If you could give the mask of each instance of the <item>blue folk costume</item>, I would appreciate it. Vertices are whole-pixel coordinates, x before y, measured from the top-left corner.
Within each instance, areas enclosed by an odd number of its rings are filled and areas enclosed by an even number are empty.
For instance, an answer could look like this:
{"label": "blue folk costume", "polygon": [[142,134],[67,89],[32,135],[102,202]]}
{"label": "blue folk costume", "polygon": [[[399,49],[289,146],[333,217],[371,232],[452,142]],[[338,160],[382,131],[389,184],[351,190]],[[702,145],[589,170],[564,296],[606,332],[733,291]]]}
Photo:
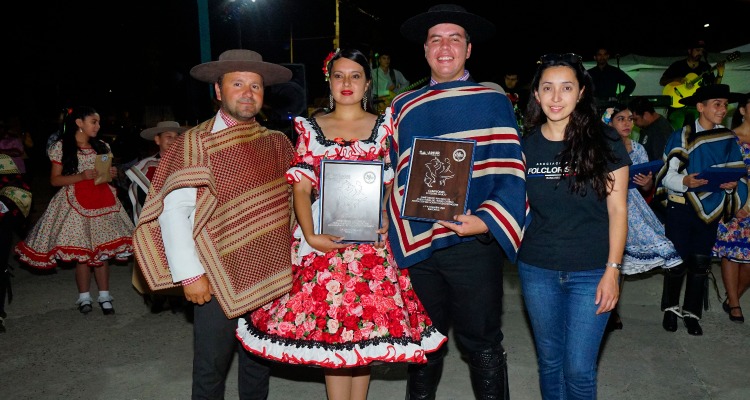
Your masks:
{"label": "blue folk costume", "polygon": [[[394,132],[390,155],[392,161],[396,163],[396,179],[388,205],[391,221],[388,234],[392,241],[392,252],[399,268],[406,268],[430,257],[434,251],[477,239],[475,236],[460,237],[452,231],[432,222],[401,219],[400,211],[407,180],[412,141],[415,136],[424,136],[459,139],[471,139],[476,141],[473,170],[467,205],[472,214],[481,218],[500,245],[511,262],[515,262],[523,233],[529,222],[525,186],[525,169],[519,135],[513,108],[506,96],[499,92],[473,82],[461,81],[451,81],[400,94],[392,103]],[[471,109],[473,114],[487,117],[473,119],[463,118],[462,110]]]}
{"label": "blue folk costume", "polygon": [[[711,250],[716,239],[717,226],[720,219],[730,220],[747,200],[747,178],[742,178],[735,189],[729,192],[720,189],[714,192],[701,192],[695,191],[675,192],[664,187],[664,179],[668,173],[670,163],[676,160],[680,161],[676,172],[683,174],[700,173],[709,167],[744,168],[743,157],[735,135],[732,131],[722,126],[707,130],[696,129],[697,122],[674,132],[670,137],[665,148],[663,158],[665,164],[656,176],[657,190],[654,199],[667,207],[665,230],[666,235],[673,243],[683,261],[681,265],[666,270],[661,305],[662,310],[666,312],[670,311],[681,316],[701,319],[702,307],[707,309],[708,272],[711,266]],[[679,299],[683,277],[687,274],[682,311],[679,306]]]}

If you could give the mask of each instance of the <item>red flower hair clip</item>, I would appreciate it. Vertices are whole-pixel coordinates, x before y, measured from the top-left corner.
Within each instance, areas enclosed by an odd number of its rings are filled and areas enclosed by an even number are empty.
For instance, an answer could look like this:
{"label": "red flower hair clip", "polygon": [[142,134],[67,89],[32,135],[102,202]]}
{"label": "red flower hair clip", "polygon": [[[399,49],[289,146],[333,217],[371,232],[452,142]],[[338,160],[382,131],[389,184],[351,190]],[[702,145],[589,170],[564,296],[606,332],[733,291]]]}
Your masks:
{"label": "red flower hair clip", "polygon": [[326,58],[325,57],[323,68],[322,68],[325,78],[326,81],[328,81],[330,77],[330,72],[328,69],[328,65],[335,55],[336,55],[341,51],[338,47],[334,52],[330,52]]}

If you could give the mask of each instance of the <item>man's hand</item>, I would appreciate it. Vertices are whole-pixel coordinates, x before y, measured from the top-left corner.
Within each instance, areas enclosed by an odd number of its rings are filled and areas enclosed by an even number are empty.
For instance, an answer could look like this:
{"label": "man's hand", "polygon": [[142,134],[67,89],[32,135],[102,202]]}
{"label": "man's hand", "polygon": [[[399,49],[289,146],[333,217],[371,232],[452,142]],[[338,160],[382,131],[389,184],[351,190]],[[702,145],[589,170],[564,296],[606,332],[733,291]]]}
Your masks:
{"label": "man's hand", "polygon": [[184,294],[186,299],[191,302],[200,305],[210,301],[212,292],[209,281],[204,273],[197,281],[183,287]]}
{"label": "man's hand", "polygon": [[479,217],[472,215],[469,209],[465,215],[458,215],[454,216],[455,220],[462,224],[458,224],[446,221],[438,221],[439,224],[455,232],[460,236],[471,236],[488,232],[488,228],[484,221],[482,221]]}

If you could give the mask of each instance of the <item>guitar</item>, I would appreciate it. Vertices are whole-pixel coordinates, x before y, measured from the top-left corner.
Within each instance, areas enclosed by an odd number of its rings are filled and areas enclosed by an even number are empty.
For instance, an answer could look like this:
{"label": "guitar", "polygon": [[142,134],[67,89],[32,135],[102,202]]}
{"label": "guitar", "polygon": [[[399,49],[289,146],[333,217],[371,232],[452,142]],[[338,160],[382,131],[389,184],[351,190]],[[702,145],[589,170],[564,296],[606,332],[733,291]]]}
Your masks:
{"label": "guitar", "polygon": [[385,96],[381,96],[377,97],[374,103],[375,107],[379,113],[383,113],[387,107],[391,104],[392,101],[397,95],[415,88],[425,83],[430,77],[425,77],[417,81],[396,92],[390,91],[389,95]]}
{"label": "guitar", "polygon": [[[700,76],[694,73],[690,73],[685,77],[686,81],[685,83],[679,83],[673,82],[665,85],[662,94],[672,98],[672,102],[671,107],[676,108],[681,108],[685,106],[679,102],[683,98],[693,95],[701,83],[705,74],[712,73],[717,67],[715,64],[711,69]],[[727,57],[723,62],[725,63],[737,60],[740,56],[740,51],[735,51],[727,56]]]}

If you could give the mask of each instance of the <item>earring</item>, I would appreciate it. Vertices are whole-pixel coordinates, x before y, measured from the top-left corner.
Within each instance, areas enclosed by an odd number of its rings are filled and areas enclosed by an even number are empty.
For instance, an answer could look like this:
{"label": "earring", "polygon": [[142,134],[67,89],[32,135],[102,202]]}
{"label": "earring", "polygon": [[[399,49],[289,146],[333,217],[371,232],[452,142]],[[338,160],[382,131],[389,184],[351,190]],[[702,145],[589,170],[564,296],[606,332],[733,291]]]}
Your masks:
{"label": "earring", "polygon": [[334,101],[332,95],[333,94],[329,94],[329,110],[333,110],[334,106]]}
{"label": "earring", "polygon": [[367,96],[364,96],[362,99],[362,106],[364,110],[367,110]]}

